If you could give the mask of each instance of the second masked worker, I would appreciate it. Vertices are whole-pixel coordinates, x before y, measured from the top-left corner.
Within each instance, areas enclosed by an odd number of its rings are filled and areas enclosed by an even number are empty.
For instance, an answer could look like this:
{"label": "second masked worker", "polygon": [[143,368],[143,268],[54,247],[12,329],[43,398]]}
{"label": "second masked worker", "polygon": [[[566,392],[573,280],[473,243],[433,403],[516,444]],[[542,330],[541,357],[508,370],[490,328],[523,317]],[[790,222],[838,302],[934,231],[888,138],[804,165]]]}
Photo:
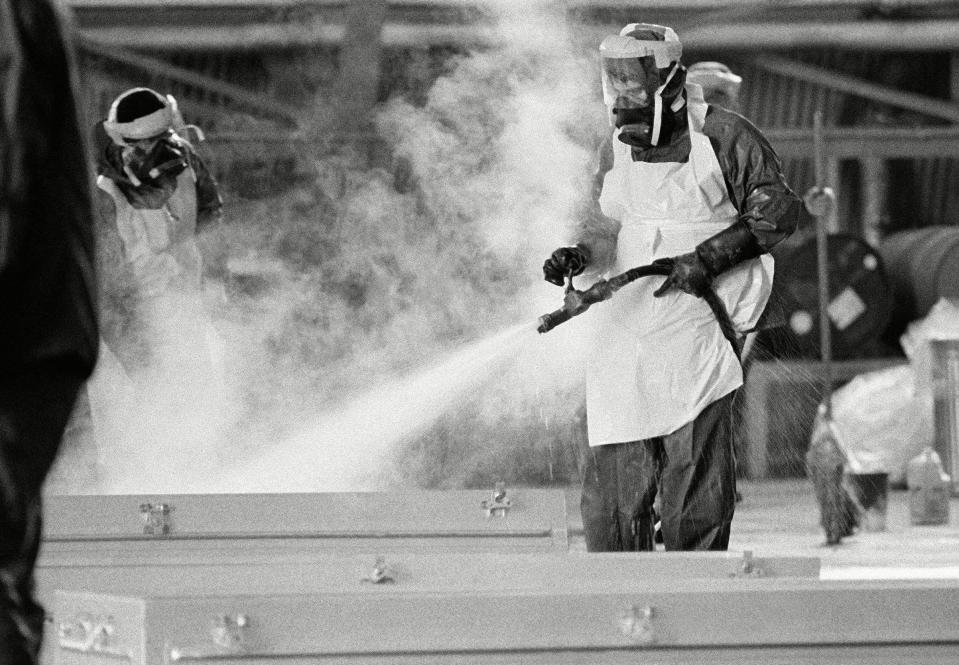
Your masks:
{"label": "second masked worker", "polygon": [[671,28],[639,22],[604,40],[600,46],[603,92],[614,129],[604,145],[595,185],[595,204],[569,245],[556,250],[543,265],[545,279],[560,286],[570,274],[611,275],[667,257],[674,263],[667,279],[645,278],[633,282],[590,313],[592,329],[587,368],[587,416],[590,451],[584,473],[581,508],[588,551],[652,550],[654,546],[654,501],[660,493],[662,536],[666,550],[727,550],[735,504],[736,478],[731,403],[744,378],[738,356],[702,295],[714,288],[740,335],[757,327],[768,301],[774,273],[769,250],[795,230],[801,203],[785,182],[780,161],[764,136],[742,115],[704,103],[700,86],[686,83],[680,40]]}

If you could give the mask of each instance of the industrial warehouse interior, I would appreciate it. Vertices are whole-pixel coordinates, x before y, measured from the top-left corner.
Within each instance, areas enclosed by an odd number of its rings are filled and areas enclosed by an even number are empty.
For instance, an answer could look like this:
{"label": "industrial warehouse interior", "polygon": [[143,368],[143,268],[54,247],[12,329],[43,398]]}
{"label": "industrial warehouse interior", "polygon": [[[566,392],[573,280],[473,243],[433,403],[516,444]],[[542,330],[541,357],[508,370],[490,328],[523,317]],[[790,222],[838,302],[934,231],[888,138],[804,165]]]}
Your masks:
{"label": "industrial warehouse interior", "polygon": [[[956,663],[959,647],[959,2],[938,0],[46,0],[60,11],[90,180],[95,362],[79,388],[42,486],[42,528],[32,575],[43,631],[23,629],[13,582],[3,582],[14,632],[40,652],[35,660],[0,645],[0,665],[226,663],[499,664],[608,663]],[[29,30],[24,0],[0,0],[3,35]],[[627,93],[635,65],[654,79],[638,103]],[[639,384],[626,417],[609,378]],[[0,555],[24,549],[1,519]],[[30,61],[0,49],[0,71]],[[16,474],[0,454],[0,481],[14,487]],[[707,276],[705,289],[688,280],[687,265]],[[5,230],[0,229],[0,280],[5,273]]]}

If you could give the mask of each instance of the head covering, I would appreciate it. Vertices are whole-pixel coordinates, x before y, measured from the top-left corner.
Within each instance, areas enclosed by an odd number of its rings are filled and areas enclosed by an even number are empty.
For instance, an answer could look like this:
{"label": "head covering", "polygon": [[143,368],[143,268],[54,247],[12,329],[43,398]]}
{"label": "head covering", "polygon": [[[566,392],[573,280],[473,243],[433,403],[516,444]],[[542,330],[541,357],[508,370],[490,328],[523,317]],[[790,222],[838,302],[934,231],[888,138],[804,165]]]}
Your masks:
{"label": "head covering", "polygon": [[661,69],[669,66],[680,59],[682,54],[682,45],[673,29],[655,24],[641,23],[632,23],[623,27],[619,34],[606,37],[600,45],[600,53],[603,58],[638,58],[651,56],[655,58],[656,66]]}
{"label": "head covering", "polygon": [[602,79],[604,99],[616,127],[620,129],[619,139],[636,147],[655,146],[669,142],[676,119],[672,116],[684,107],[685,99],[682,93],[685,80],[684,70],[680,64],[682,45],[674,31],[669,27],[646,23],[631,23],[622,28],[618,35],[610,35],[603,40],[599,47],[602,63]]}
{"label": "head covering", "polygon": [[713,61],[704,61],[691,64],[687,70],[687,81],[700,85],[703,89],[707,102],[712,91],[720,91],[729,97],[735,99],[738,95],[739,89],[743,79],[731,71],[729,67],[722,63]]}
{"label": "head covering", "polygon": [[155,137],[173,128],[174,122],[175,103],[170,96],[165,97],[150,88],[138,87],[126,91],[116,98],[109,109],[108,116],[104,123],[104,128],[112,140],[119,145],[124,145],[127,140],[137,140]]}

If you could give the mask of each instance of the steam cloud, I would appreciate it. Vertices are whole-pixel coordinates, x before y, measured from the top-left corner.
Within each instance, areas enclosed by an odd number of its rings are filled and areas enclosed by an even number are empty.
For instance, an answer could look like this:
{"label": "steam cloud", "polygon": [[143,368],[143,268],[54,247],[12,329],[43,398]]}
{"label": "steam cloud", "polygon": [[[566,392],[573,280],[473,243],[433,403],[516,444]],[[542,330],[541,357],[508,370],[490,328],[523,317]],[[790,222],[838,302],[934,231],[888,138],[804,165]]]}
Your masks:
{"label": "steam cloud", "polygon": [[184,363],[127,377],[107,352],[91,387],[99,474],[94,485],[61,487],[62,491],[143,492],[271,491],[370,489],[400,484],[435,487],[471,486],[515,472],[511,481],[548,480],[561,447],[575,444],[581,415],[576,320],[543,337],[531,332],[537,316],[560,305],[561,291],[541,281],[541,264],[552,249],[566,242],[567,227],[588,190],[594,144],[605,123],[592,57],[567,33],[562,17],[541,6],[510,2],[498,10],[502,41],[494,48],[452,58],[421,104],[394,98],[379,114],[375,127],[406,167],[408,184],[398,190],[393,172],[368,168],[362,156],[348,152],[311,155],[316,177],[268,200],[230,203],[226,227],[200,241],[223,259],[189,328],[206,332],[178,340]]}

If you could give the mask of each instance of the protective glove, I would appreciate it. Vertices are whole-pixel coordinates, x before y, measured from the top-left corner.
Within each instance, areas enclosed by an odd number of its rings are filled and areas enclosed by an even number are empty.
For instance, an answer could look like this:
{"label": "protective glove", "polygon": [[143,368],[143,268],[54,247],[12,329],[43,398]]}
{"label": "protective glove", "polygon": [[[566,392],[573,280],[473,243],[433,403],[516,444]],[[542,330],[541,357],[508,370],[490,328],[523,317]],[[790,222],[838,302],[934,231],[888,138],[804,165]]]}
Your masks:
{"label": "protective glove", "polygon": [[671,258],[658,259],[653,262],[654,265],[667,265],[671,267],[671,271],[664,282],[654,293],[654,297],[662,297],[670,289],[674,287],[684,292],[697,297],[701,297],[707,292],[711,285],[713,276],[706,266],[695,252],[691,252]]}
{"label": "protective glove", "polygon": [[591,258],[590,251],[585,246],[577,245],[557,248],[546,261],[543,266],[544,280],[556,285],[562,286],[567,275],[575,276],[581,274],[589,263]]}
{"label": "protective glove", "polygon": [[761,255],[763,251],[756,238],[743,221],[735,223],[699,244],[693,252],[668,259],[659,259],[653,263],[671,265],[672,271],[661,287],[653,295],[660,298],[670,288],[674,286],[689,294],[702,297],[710,287],[714,278],[738,264]]}

